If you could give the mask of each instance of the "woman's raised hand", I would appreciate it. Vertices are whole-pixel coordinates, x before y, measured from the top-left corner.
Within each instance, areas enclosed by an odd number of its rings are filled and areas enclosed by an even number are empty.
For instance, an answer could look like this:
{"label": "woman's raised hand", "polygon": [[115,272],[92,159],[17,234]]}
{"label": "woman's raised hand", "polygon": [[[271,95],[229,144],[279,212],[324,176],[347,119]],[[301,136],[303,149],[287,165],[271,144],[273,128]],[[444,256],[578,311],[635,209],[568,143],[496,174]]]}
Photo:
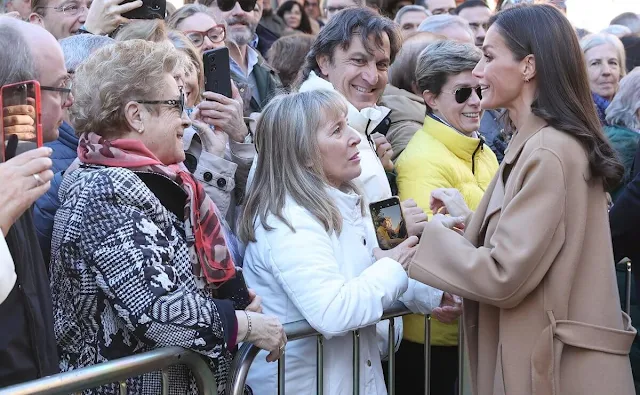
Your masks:
{"label": "woman's raised hand", "polygon": [[454,217],[463,217],[465,218],[473,212],[468,207],[462,195],[457,189],[450,188],[448,189],[437,189],[432,191],[430,201],[430,208],[434,215],[437,214],[449,214]]}

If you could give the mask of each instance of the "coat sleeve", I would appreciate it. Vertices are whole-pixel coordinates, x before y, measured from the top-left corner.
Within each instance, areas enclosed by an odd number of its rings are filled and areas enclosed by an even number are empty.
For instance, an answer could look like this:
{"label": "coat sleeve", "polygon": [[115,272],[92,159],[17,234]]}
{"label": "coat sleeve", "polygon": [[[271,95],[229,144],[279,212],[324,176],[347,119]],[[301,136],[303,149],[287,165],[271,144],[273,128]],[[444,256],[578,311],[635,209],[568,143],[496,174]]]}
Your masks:
{"label": "coat sleeve", "polygon": [[268,255],[267,260],[278,283],[292,302],[311,326],[326,337],[340,336],[358,328],[371,325],[379,321],[385,308],[390,307],[407,288],[408,278],[400,264],[388,258],[384,258],[374,263],[351,280],[341,274],[340,266],[349,264],[349,262],[338,262],[334,253],[331,239],[320,223],[309,213],[301,208],[295,208],[294,232],[280,221],[274,229],[265,233]]}
{"label": "coat sleeve", "polygon": [[150,193],[140,181],[125,181],[115,188],[128,188],[114,193],[101,192],[110,188],[95,184],[87,186],[97,191],[89,200],[83,211],[82,241],[80,245],[82,257],[88,267],[95,275],[97,285],[124,324],[138,337],[153,347],[179,346],[191,349],[215,358],[224,347],[233,348],[238,327],[231,301],[210,299],[186,289],[177,266],[177,250],[182,242],[174,228],[164,231],[149,219],[142,208],[147,202],[140,206],[135,203],[143,196]]}
{"label": "coat sleeve", "polygon": [[237,143],[233,141],[229,141],[231,161],[236,164],[237,168],[235,174],[235,201],[239,206],[242,202],[247,188],[247,182],[249,174],[254,158],[256,155],[256,150],[253,143]]}
{"label": "coat sleeve", "polygon": [[61,172],[55,174],[51,182],[51,188],[35,202],[33,210],[33,219],[39,244],[44,260],[48,263],[51,258],[51,241],[55,215],[61,204],[59,200],[58,193],[63,176]]}
{"label": "coat sleeve", "polygon": [[411,278],[469,299],[503,308],[514,308],[539,285],[564,244],[565,236],[564,222],[566,199],[566,182],[562,165],[557,155],[549,150],[537,148],[527,159],[516,179],[517,192],[508,205],[504,206],[495,230],[490,239],[490,247],[477,247],[455,232],[435,223],[430,223],[425,227],[418,250],[411,263],[409,271]]}

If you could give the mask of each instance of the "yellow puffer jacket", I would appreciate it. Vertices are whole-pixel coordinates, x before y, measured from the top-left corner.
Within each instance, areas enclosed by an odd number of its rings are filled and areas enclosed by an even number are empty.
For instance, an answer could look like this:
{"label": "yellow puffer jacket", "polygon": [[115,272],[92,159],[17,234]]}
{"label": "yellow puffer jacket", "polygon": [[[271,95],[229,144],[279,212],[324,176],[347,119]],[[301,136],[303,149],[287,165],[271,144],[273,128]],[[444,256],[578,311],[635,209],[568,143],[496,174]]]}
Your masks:
{"label": "yellow puffer jacket", "polygon": [[[431,191],[440,188],[455,188],[460,191],[470,209],[475,210],[499,166],[495,154],[478,138],[467,137],[448,126],[432,118],[427,115],[423,127],[413,137],[396,162],[397,180],[401,200],[412,198],[431,217],[432,213],[429,207]],[[458,328],[457,323],[445,324],[432,320],[432,345],[445,346],[455,346],[457,342]],[[404,338],[417,343],[424,343],[424,317],[417,315],[404,316]]]}

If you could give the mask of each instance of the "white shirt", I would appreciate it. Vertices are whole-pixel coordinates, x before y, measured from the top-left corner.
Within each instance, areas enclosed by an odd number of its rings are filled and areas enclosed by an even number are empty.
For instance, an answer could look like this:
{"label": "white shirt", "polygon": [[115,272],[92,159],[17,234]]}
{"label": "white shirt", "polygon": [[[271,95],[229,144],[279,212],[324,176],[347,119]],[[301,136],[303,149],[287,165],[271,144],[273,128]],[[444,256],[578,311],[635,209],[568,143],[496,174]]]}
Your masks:
{"label": "white shirt", "polygon": [[2,231],[0,229],[0,304],[4,302],[14,286],[17,279],[14,263]]}
{"label": "white shirt", "polygon": [[[377,247],[375,232],[370,216],[361,214],[361,198],[353,193],[345,193],[333,188],[326,189],[343,216],[342,232],[328,234],[312,214],[288,198],[282,213],[294,228],[295,232],[274,216],[268,216],[267,223],[275,229],[268,231],[256,220],[256,242],[249,243],[245,252],[244,271],[246,281],[263,299],[263,313],[278,316],[282,323],[305,320],[326,338],[324,349],[324,375],[325,395],[352,394],[352,330],[360,328],[360,386],[361,394],[386,394],[375,328],[384,311],[399,299],[415,312],[427,313],[440,304],[442,292],[408,278],[406,273],[399,263],[386,257],[375,262],[372,249]],[[295,395],[316,394],[316,338],[312,337],[288,343],[286,354],[286,391]],[[257,395],[277,394],[277,364],[267,364],[265,352],[261,352],[256,358],[249,372],[248,383]]]}

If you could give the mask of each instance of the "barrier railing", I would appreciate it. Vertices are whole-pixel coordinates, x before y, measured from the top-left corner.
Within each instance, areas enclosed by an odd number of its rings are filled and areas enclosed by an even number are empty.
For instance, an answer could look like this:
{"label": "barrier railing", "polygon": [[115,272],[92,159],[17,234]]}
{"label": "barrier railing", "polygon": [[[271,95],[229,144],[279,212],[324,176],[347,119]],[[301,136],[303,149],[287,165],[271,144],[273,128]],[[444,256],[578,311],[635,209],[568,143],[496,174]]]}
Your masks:
{"label": "barrier railing", "polygon": [[[244,344],[237,352],[232,364],[230,373],[226,385],[226,395],[242,395],[248,374],[251,366],[260,349],[251,344]],[[315,336],[317,339],[316,370],[317,382],[316,386],[317,394],[323,394],[323,380],[324,338],[305,321],[297,321],[283,325],[289,342]],[[382,320],[389,319],[388,386],[388,395],[395,395],[395,326],[393,318],[412,313],[403,304],[398,303],[383,313]],[[430,342],[431,320],[430,316],[425,316],[425,394],[430,395]],[[353,340],[353,395],[359,395],[359,390],[360,365],[359,360],[359,330],[352,332]],[[285,376],[286,350],[278,362],[278,395],[285,395]],[[460,367],[459,374],[458,392],[462,395],[462,378],[463,371]],[[460,360],[463,361],[464,355],[460,350]],[[462,361],[459,366],[464,366]]]}
{"label": "barrier railing", "polygon": [[127,389],[125,379],[156,371],[161,371],[162,387],[161,395],[169,394],[169,376],[166,369],[173,365],[185,365],[190,368],[198,386],[199,394],[208,395],[217,395],[217,388],[214,376],[207,362],[197,353],[178,347],[167,347],[91,366],[46,377],[36,380],[0,389],[0,395],[24,395],[29,394],[66,395],[72,393],[94,388],[103,385],[118,382],[120,383],[120,395],[126,395]]}

